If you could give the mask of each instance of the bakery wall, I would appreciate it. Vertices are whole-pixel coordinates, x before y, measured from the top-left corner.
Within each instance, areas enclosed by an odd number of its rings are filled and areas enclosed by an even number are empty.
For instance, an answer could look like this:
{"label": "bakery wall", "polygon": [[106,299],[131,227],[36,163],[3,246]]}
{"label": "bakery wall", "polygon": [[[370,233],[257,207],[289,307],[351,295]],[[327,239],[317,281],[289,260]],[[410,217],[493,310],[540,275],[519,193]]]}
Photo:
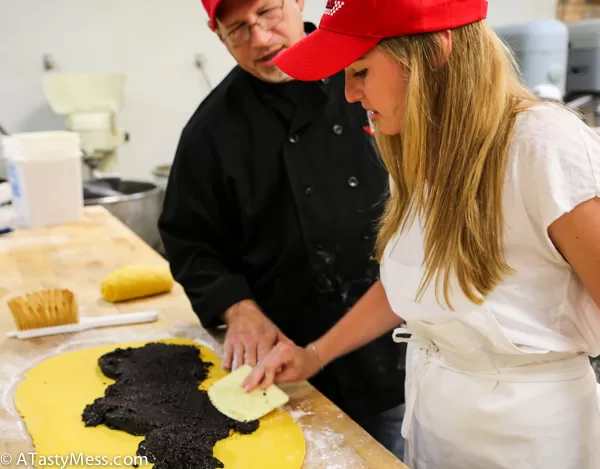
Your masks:
{"label": "bakery wall", "polygon": [[[124,178],[151,180],[151,169],[157,165],[171,162],[181,128],[209,91],[200,71],[194,64],[197,53],[202,55],[210,84],[214,86],[224,77],[234,64],[224,48],[206,26],[206,16],[199,0],[0,0],[0,124],[10,132],[63,129],[63,118],[54,114],[47,105],[42,91],[43,55],[50,54],[61,72],[93,71],[125,72],[127,76],[126,96],[123,110],[118,115],[118,123],[132,138],[119,150],[119,166]],[[556,0],[490,0],[490,24],[495,25],[554,17]],[[306,0],[305,18],[317,23],[323,10],[325,0]],[[4,167],[0,163],[0,176],[4,176]]]}

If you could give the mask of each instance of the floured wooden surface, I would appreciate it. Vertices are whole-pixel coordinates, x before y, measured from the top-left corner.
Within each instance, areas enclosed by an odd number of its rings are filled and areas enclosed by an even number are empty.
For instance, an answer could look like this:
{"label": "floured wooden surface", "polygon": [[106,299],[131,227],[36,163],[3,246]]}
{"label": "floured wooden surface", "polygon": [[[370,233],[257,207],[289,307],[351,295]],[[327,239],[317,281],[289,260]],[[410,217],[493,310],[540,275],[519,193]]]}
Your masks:
{"label": "floured wooden surface", "polygon": [[[222,354],[221,338],[212,336],[201,327],[180,285],[176,284],[172,292],[154,297],[115,305],[103,301],[100,295],[100,282],[110,271],[127,264],[146,263],[156,265],[167,265],[166,261],[102,207],[86,207],[85,218],[82,222],[44,229],[20,230],[0,237],[0,453],[9,453],[14,461],[6,467],[16,467],[19,453],[33,452],[28,435],[14,406],[14,389],[26,370],[42,359],[65,351],[98,345],[174,337],[183,337],[199,342]],[[407,468],[309,384],[305,382],[281,387],[292,397],[285,408],[298,421],[305,435],[307,450],[303,468],[312,469]],[[159,311],[159,320],[155,323],[99,329],[63,336],[53,336],[27,340],[7,339],[4,333],[15,328],[5,300],[10,296],[46,288],[68,288],[77,294],[82,316],[96,316],[150,310]],[[52,396],[40,396],[42,400]]]}

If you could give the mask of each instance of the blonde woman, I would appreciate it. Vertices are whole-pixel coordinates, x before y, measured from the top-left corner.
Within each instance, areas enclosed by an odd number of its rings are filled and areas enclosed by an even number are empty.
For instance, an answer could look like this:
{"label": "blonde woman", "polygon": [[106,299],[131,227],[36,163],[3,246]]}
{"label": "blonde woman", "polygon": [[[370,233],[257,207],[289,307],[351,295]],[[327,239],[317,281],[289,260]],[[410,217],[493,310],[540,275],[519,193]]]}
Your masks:
{"label": "blonde woman", "polygon": [[600,391],[588,357],[600,353],[600,138],[571,112],[557,104],[540,102],[521,82],[508,52],[486,23],[487,3],[481,0],[330,0],[319,29],[279,56],[275,61],[285,73],[302,80],[317,80],[345,68],[347,100],[360,102],[373,114],[378,148],[391,179],[390,194],[378,239],[381,280],[334,328],[307,348],[282,343],[260,362],[245,383],[246,389],[308,378],[335,359],[395,327],[394,340],[410,342],[407,363],[407,407],[402,434],[407,438],[407,464],[414,469],[600,469]]}

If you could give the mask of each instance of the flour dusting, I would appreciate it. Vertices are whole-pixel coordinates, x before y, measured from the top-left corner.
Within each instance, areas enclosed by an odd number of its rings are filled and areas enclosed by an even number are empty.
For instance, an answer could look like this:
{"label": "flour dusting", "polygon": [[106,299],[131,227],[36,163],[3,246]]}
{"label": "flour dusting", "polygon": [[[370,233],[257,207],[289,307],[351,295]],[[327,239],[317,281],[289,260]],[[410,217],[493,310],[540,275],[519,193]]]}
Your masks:
{"label": "flour dusting", "polygon": [[71,241],[71,237],[64,235],[54,235],[56,236],[30,237],[8,237],[3,240],[3,244],[0,248],[0,252],[5,253],[16,249],[29,248],[43,248],[48,245],[66,245]]}
{"label": "flour dusting", "polygon": [[344,439],[343,435],[327,428],[315,429],[310,425],[303,428],[306,444],[306,451],[305,466],[314,469],[360,469],[365,467],[362,460],[350,446],[343,446]]}
{"label": "flour dusting", "polygon": [[289,415],[293,418],[295,422],[299,422],[299,420],[303,417],[311,415],[314,415],[314,412],[309,412],[301,410],[296,410],[294,411],[289,411]]}

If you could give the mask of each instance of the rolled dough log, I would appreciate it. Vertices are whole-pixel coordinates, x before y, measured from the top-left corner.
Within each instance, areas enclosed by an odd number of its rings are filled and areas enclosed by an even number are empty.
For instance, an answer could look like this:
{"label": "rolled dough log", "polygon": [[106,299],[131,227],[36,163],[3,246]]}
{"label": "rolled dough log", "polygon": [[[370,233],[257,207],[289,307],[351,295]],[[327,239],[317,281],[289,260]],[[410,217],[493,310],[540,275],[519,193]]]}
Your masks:
{"label": "rolled dough log", "polygon": [[106,301],[113,302],[124,301],[164,293],[170,291],[174,285],[174,281],[168,268],[159,266],[149,265],[130,265],[115,270],[108,275],[101,283],[101,294]]}
{"label": "rolled dough log", "polygon": [[[81,417],[82,409],[96,398],[104,395],[106,387],[114,381],[103,375],[98,366],[98,359],[103,355],[117,348],[140,347],[148,342],[134,342],[124,344],[95,347],[62,354],[46,360],[28,371],[15,396],[15,403],[31,436],[38,457],[47,456],[78,454],[95,457],[107,457],[110,462],[114,457],[135,456],[139,443],[144,440],[144,436],[134,436],[122,431],[112,430],[102,425],[95,427],[85,427]],[[214,456],[224,463],[224,469],[300,469],[305,456],[305,440],[301,429],[288,413],[277,410],[261,419],[258,431],[249,435],[235,434],[217,443],[214,448]],[[159,342],[197,346],[202,359],[213,363],[207,379],[200,385],[200,389],[206,390],[217,380],[227,375],[217,355],[209,349],[186,339],[166,339]],[[96,465],[88,466],[84,464],[77,467],[99,467]],[[153,466],[149,464],[140,466],[140,469]]]}

